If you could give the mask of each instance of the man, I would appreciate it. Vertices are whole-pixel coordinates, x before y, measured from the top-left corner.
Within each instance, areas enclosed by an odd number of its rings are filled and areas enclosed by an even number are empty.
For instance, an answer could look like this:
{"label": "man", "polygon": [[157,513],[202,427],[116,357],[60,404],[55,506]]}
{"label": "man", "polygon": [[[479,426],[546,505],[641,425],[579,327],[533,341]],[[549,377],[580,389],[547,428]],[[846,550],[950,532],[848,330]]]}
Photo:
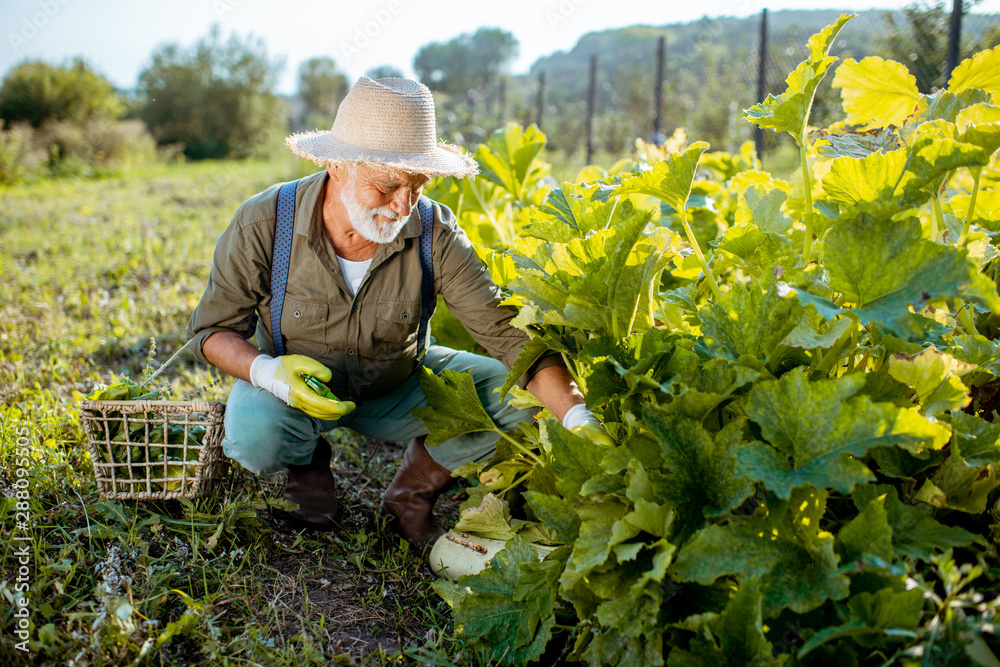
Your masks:
{"label": "man", "polygon": [[[208,285],[187,329],[196,357],[237,378],[228,400],[223,444],[226,455],[257,474],[289,470],[284,496],[300,506],[291,515],[305,526],[329,530],[338,511],[328,443],[320,434],[341,425],[378,439],[410,443],[380,508],[408,541],[424,548],[443,532],[431,512],[438,493],[451,482],[451,470],[469,461],[490,459],[496,435],[472,434],[447,441],[429,451],[422,444],[427,431],[410,410],[427,404],[418,382],[417,362],[437,374],[446,369],[472,372],[480,398],[490,415],[506,431],[534,414],[500,402],[493,390],[502,384],[527,336],[509,324],[513,310],[499,307],[500,293],[449,209],[433,202],[432,266],[434,290],[495,360],[428,344],[417,340],[421,314],[420,218],[416,206],[423,188],[434,175],[472,176],[479,170],[474,160],[459,149],[437,143],[433,99],[428,88],[413,80],[361,78],[342,102],[331,131],[293,135],[285,141],[295,154],[327,168],[298,182],[295,192],[294,223],[279,338],[287,354],[275,355],[271,323],[271,273],[275,250],[278,185],[246,200],[218,241]],[[568,427],[593,429],[595,438],[607,440],[557,355],[542,358],[519,382]],[[321,379],[340,400],[324,398],[304,383],[303,373]],[[259,349],[247,341],[253,334]]]}

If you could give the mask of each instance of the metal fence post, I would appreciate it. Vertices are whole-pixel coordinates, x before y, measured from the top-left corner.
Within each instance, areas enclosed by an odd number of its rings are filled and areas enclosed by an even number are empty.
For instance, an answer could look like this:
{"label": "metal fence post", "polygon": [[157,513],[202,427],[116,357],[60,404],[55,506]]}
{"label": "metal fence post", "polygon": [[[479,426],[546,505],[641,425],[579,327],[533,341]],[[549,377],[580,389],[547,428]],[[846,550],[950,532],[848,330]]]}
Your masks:
{"label": "metal fence post", "polygon": [[659,136],[662,132],[662,116],[663,94],[664,71],[665,61],[665,48],[666,36],[661,36],[658,41],[657,54],[656,83],[655,81],[655,115],[654,119],[653,132],[655,136]]}
{"label": "metal fence post", "polygon": [[542,122],[545,99],[545,72],[541,71],[539,74],[538,83],[536,117],[535,125],[540,129],[542,128]]}
{"label": "metal fence post", "polygon": [[591,56],[590,65],[590,75],[588,96],[587,117],[587,165],[591,164],[594,151],[594,125],[596,90],[597,67],[598,59],[596,54]]}
{"label": "metal fence post", "polygon": [[[757,96],[757,103],[762,102],[767,93],[766,71],[767,69],[767,9],[763,8],[761,15],[759,46],[759,52]],[[755,128],[754,138],[756,151],[759,160],[763,159],[763,130],[758,124]]]}
{"label": "metal fence post", "polygon": [[942,86],[947,86],[952,72],[959,62],[960,55],[961,31],[963,8],[963,0],[953,0],[953,9],[951,14],[946,64]]}

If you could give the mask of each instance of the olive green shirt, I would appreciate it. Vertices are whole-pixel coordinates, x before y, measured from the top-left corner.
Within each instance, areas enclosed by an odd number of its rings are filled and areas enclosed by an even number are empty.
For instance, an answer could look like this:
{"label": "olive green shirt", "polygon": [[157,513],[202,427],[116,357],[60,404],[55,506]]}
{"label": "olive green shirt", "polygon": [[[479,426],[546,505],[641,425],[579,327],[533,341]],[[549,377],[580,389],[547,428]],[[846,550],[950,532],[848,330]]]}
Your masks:
{"label": "olive green shirt", "polygon": [[[286,293],[281,315],[281,328],[287,354],[301,354],[316,359],[333,371],[329,387],[339,398],[359,402],[383,396],[397,388],[416,368],[417,334],[421,312],[420,221],[416,206],[396,240],[379,246],[356,295],[352,295],[324,229],[322,207],[327,171],[301,179],[297,189],[292,247]],[[247,339],[256,334],[257,347],[273,355],[270,321],[270,273],[275,232],[278,184],[244,202],[217,242],[207,288],[188,325],[187,335],[199,360],[209,364],[201,349],[206,339],[216,332],[235,332]],[[499,305],[503,297],[449,209],[435,202],[433,237],[434,286],[450,310],[484,348],[510,370],[528,336],[509,324],[517,311]],[[519,381],[522,388],[536,370],[559,362],[557,356],[542,359]]]}

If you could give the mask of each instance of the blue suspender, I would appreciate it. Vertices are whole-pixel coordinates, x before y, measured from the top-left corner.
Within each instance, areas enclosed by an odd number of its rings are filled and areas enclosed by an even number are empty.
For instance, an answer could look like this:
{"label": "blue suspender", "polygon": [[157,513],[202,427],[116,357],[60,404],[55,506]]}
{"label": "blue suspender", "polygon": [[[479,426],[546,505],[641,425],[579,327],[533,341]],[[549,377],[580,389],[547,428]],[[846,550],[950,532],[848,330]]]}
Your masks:
{"label": "blue suspender", "polygon": [[417,352],[416,362],[418,367],[421,363],[425,350],[426,333],[429,321],[434,312],[436,304],[436,296],[434,285],[432,250],[433,220],[433,212],[431,201],[425,196],[421,196],[417,204],[422,230],[419,240],[420,261],[422,270],[422,304],[421,317],[418,329]]}
{"label": "blue suspender", "polygon": [[[279,356],[286,354],[280,326],[282,309],[287,283],[293,233],[296,189],[298,181],[282,184],[279,190],[277,204],[276,226],[270,283],[271,293],[270,321],[274,355]],[[427,197],[421,195],[417,206],[421,224],[421,235],[419,239],[419,247],[422,276],[421,292],[422,300],[421,318],[418,329],[417,352],[417,366],[422,361],[425,351],[428,323],[435,309],[436,299],[434,284],[432,251],[433,213],[431,202]]]}
{"label": "blue suspender", "polygon": [[285,355],[285,350],[280,325],[283,304],[287,283],[293,233],[295,205],[295,196],[298,180],[282,184],[279,190],[277,204],[276,226],[270,283],[271,292],[270,321],[274,354],[276,356]]}

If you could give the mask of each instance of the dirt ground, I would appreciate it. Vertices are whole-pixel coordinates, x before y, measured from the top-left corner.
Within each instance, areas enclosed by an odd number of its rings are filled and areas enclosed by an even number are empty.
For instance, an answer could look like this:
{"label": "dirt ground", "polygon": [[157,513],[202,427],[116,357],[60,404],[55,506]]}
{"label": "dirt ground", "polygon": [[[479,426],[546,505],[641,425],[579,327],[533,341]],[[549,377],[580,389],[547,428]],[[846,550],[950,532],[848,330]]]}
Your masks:
{"label": "dirt ground", "polygon": [[[323,637],[338,654],[363,660],[382,649],[387,655],[429,638],[428,632],[436,632],[427,620],[434,619],[441,625],[449,622],[442,605],[428,585],[436,579],[425,560],[410,552],[399,536],[387,529],[378,511],[383,491],[390,482],[406,444],[371,441],[353,444],[363,454],[361,462],[334,445],[333,469],[341,499],[339,529],[329,533],[303,530],[283,519],[279,510],[270,512],[266,522],[275,532],[274,549],[267,560],[275,575],[274,606],[283,610],[290,636],[300,632],[296,625],[323,623]],[[460,486],[443,494],[434,510],[444,526],[452,525],[458,519],[458,506],[465,496]],[[280,548],[301,535],[326,545],[317,562],[315,553],[294,554]],[[274,479],[269,486],[273,495],[280,495],[280,480]]]}

